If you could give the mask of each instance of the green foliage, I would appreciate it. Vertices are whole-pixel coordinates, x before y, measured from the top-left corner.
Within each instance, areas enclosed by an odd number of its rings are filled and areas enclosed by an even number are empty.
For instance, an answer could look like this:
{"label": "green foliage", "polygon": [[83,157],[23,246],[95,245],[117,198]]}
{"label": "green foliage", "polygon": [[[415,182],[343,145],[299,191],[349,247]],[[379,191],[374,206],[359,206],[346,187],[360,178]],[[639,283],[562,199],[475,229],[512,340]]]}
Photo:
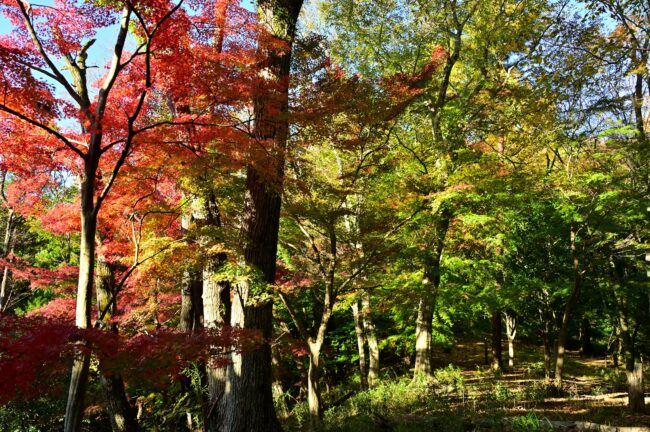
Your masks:
{"label": "green foliage", "polygon": [[207,386],[203,378],[202,366],[197,364],[191,364],[183,370],[180,381],[176,381],[162,391],[145,394],[138,398],[139,402],[143,407],[144,414],[140,422],[144,431],[160,432],[182,428],[186,422],[187,413],[191,414],[196,426],[200,428],[203,415],[203,402],[208,393]]}
{"label": "green foliage", "polygon": [[32,401],[28,403],[22,403],[12,402],[0,407],[0,422],[3,431],[10,432],[45,432],[55,429],[62,429],[63,425],[61,413],[64,408],[64,403],[62,399],[45,398]]}
{"label": "green foliage", "polygon": [[434,372],[434,377],[438,385],[442,387],[447,393],[454,393],[460,396],[464,396],[466,391],[465,386],[465,379],[460,368],[450,363],[446,368],[438,369]]}
{"label": "green foliage", "polygon": [[15,312],[20,315],[25,314],[46,304],[56,297],[52,289],[46,288],[48,289],[38,289],[33,291],[31,296],[27,299],[26,303],[20,305],[15,308]]}
{"label": "green foliage", "polygon": [[529,413],[525,415],[513,418],[511,425],[513,432],[549,432],[554,430],[553,426],[548,419],[542,416],[541,417],[534,413]]}
{"label": "green foliage", "polygon": [[437,410],[444,406],[444,402],[437,398],[430,387],[412,382],[403,378],[402,380],[382,382],[377,386],[365,391],[358,393],[340,406],[331,409],[325,412],[324,419],[326,426],[325,430],[336,431],[375,430],[375,419],[377,415],[386,418],[396,416],[403,416],[415,411],[427,412]]}

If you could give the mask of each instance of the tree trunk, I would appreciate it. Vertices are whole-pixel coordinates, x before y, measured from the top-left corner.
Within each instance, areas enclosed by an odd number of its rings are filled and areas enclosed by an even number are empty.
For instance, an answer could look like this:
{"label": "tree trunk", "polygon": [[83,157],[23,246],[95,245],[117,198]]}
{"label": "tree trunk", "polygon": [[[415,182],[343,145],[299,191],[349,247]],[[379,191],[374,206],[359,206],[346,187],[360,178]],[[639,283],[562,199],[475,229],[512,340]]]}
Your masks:
{"label": "tree trunk", "polygon": [[491,329],[492,335],[491,339],[492,353],[492,360],[491,367],[494,372],[503,370],[502,349],[502,318],[501,311],[496,311],[492,313],[491,324]]}
{"label": "tree trunk", "polygon": [[[82,184],[82,191],[81,195],[82,203],[81,231],[79,265],[79,276],[78,281],[75,322],[77,327],[84,328],[90,327],[93,284],[93,274],[95,258],[96,217],[93,204],[95,185],[95,170],[91,170],[92,174],[87,174]],[[64,432],[75,432],[80,430],[83,416],[85,391],[89,373],[90,355],[85,351],[79,350],[75,353],[69,386],[64,423]]]}
{"label": "tree trunk", "polygon": [[645,411],[644,389],[643,368],[643,364],[640,357],[632,357],[632,361],[626,361],[626,374],[628,386],[628,406],[631,411],[635,413],[644,413]]}
{"label": "tree trunk", "polygon": [[629,328],[628,319],[625,315],[625,311],[622,310],[620,320],[620,331],[625,353],[626,375],[628,387],[628,408],[635,413],[645,413],[643,366],[641,357],[635,348],[634,340]]}
{"label": "tree trunk", "polygon": [[[268,432],[282,431],[275,413],[272,395],[271,349],[269,343],[263,343],[261,347],[249,352],[232,354],[232,364],[226,369],[227,379],[223,396],[218,402],[219,414],[215,420],[215,430],[225,432]],[[260,330],[263,340],[267,341],[271,338],[272,322],[272,303],[268,301],[248,306],[244,306],[250,303],[248,287],[243,284],[238,284],[235,288],[231,322],[243,328]]]}
{"label": "tree trunk", "polygon": [[368,345],[369,357],[368,384],[372,386],[377,383],[379,376],[379,347],[371,312],[370,292],[364,291],[362,295],[362,310],[363,324],[366,340]]}
{"label": "tree trunk", "polygon": [[280,368],[280,354],[277,347],[272,347],[272,357],[273,379],[272,390],[274,399],[278,405],[277,414],[280,419],[285,419],[289,418],[290,413],[281,379]]}
{"label": "tree trunk", "polygon": [[[203,284],[201,277],[196,270],[190,266],[183,270],[181,281],[181,305],[179,325],[179,330],[186,332],[198,331],[202,325],[201,318],[203,314],[202,295]],[[185,215],[181,220],[181,229],[184,234],[190,230],[194,215]]]}
{"label": "tree trunk", "polygon": [[140,430],[139,426],[136,419],[136,413],[129,403],[126,396],[124,383],[122,379],[119,375],[111,376],[100,374],[100,381],[105,399],[107,403],[106,407],[113,432],[136,432]]}
{"label": "tree trunk", "polygon": [[628,297],[629,293],[623,290],[626,284],[625,268],[623,262],[614,260],[613,266],[614,275],[617,283],[614,292],[617,298],[618,308],[618,326],[619,334],[625,353],[625,374],[627,382],[628,408],[634,413],[645,413],[645,402],[643,376],[643,364],[635,343],[636,329],[631,329],[631,321]]}
{"label": "tree trunk", "polygon": [[620,328],[619,330],[618,325],[615,329],[616,334],[615,337],[615,343],[614,350],[612,354],[613,360],[613,366],[618,369],[622,355],[622,351],[623,347],[621,341],[620,332]]}
{"label": "tree trunk", "polygon": [[[13,253],[13,240],[15,237],[15,217],[13,209],[8,208],[7,220],[4,239],[2,247],[2,252],[3,258],[7,259],[9,255]],[[5,311],[9,297],[9,293],[7,292],[11,276],[9,266],[5,265],[3,268],[2,276],[2,280],[0,283],[0,314]]]}
{"label": "tree trunk", "polygon": [[[203,269],[203,306],[205,327],[209,329],[221,328],[230,318],[230,310],[229,306],[230,300],[230,287],[228,283],[215,280],[215,274],[226,258],[225,253],[214,257],[209,257],[204,264]],[[215,412],[214,408],[224,394],[226,386],[226,368],[223,366],[214,367],[207,364],[206,371],[208,383],[209,405],[208,411],[206,415],[206,424],[211,425],[215,420],[214,416]]]}
{"label": "tree trunk", "polygon": [[[265,283],[274,284],[285,154],[289,130],[287,117],[291,52],[298,17],[304,0],[259,0],[257,4],[261,23],[263,27],[258,46],[264,62],[262,72],[271,81],[269,87],[254,98],[254,136],[263,149],[251,148],[251,163],[247,168],[246,189],[242,227],[245,263],[262,273]],[[233,365],[229,368],[228,382],[219,409],[220,432],[274,432],[282,430],[275,413],[272,395],[271,349],[267,343],[255,351],[232,354]],[[271,300],[252,293],[248,283],[242,283],[235,287],[231,323],[249,329],[258,329],[266,342],[270,339],[273,327],[272,311],[273,307]]]}
{"label": "tree trunk", "polygon": [[359,301],[355,299],[351,306],[355,325],[355,331],[357,339],[357,343],[359,360],[360,384],[362,389],[367,389],[368,387],[367,365],[365,351],[365,343],[366,345],[361,315],[359,309]]}
{"label": "tree trunk", "polygon": [[505,314],[506,328],[506,333],[508,341],[508,364],[509,368],[514,368],[514,340],[516,336],[516,318],[514,314],[506,312]]}
{"label": "tree trunk", "polygon": [[580,333],[580,347],[581,355],[585,356],[589,356],[593,354],[593,346],[591,340],[591,326],[589,320],[587,316],[583,316],[583,319],[581,320]]}
{"label": "tree trunk", "polygon": [[544,355],[544,365],[545,379],[548,383],[550,381],[551,373],[551,352],[550,329],[551,325],[550,320],[547,313],[544,317],[544,328],[542,332],[543,345]]}
{"label": "tree trunk", "polygon": [[202,287],[202,281],[198,276],[196,271],[192,269],[187,269],[183,271],[181,283],[181,305],[179,325],[179,330],[187,332],[197,331],[201,326],[201,322],[200,317],[202,308],[199,300]]}
{"label": "tree trunk", "polygon": [[422,285],[422,293],[419,301],[416,328],[416,338],[414,376],[427,380],[433,379],[432,360],[432,321],[441,277],[440,272],[441,259],[445,240],[451,218],[451,213],[446,207],[439,210],[441,213],[436,223],[433,237],[430,243],[429,249],[425,252]]}
{"label": "tree trunk", "polygon": [[318,431],[321,425],[322,405],[321,406],[320,379],[321,372],[320,365],[320,351],[321,347],[318,343],[310,344],[308,379],[308,401],[310,424],[310,431]]}
{"label": "tree trunk", "polygon": [[433,310],[434,308],[432,299],[423,296],[420,300],[418,308],[418,313],[416,325],[415,357],[414,378],[429,380],[433,379],[432,358],[432,330]]}
{"label": "tree trunk", "polygon": [[568,334],[568,328],[574,310],[580,295],[583,282],[582,272],[580,268],[576,245],[576,233],[572,224],[571,229],[571,251],[573,266],[573,275],[574,281],[572,291],[565,307],[561,325],[558,336],[556,356],[555,379],[554,385],[558,388],[562,388],[562,378],[566,345]]}
{"label": "tree trunk", "polygon": [[[104,398],[106,403],[106,409],[111,425],[113,432],[128,432],[140,430],[135,417],[135,413],[128,401],[123,380],[119,374],[110,375],[100,372],[99,376]],[[106,262],[99,248],[96,270],[95,281],[98,314],[108,307],[112,297],[115,293],[115,286],[114,273],[109,263]],[[104,322],[109,322],[111,315],[115,313],[117,301],[113,301],[110,305],[111,309],[104,317]],[[106,365],[100,365],[100,369]],[[116,327],[113,331],[117,331]]]}

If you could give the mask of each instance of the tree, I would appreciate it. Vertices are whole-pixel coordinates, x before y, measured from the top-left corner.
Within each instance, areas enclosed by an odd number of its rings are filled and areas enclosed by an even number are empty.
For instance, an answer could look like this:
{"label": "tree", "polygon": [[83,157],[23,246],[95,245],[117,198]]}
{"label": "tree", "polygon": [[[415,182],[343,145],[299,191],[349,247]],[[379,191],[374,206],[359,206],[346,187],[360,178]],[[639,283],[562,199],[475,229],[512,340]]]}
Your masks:
{"label": "tree", "polygon": [[[185,30],[186,21],[176,18],[183,3],[141,3],[136,6],[130,3],[93,6],[67,4],[60,9],[34,6],[18,1],[2,3],[16,27],[10,45],[3,45],[1,54],[3,59],[3,86],[11,89],[12,97],[0,104],[3,117],[37,128],[48,138],[33,145],[49,145],[64,157],[64,167],[79,176],[80,186],[79,204],[81,213],[79,276],[77,292],[76,325],[82,329],[90,326],[97,222],[102,206],[114,185],[121,170],[155,128],[174,123],[152,121],[149,115],[153,90],[159,77],[158,70],[171,66],[172,55],[154,56],[158,52],[176,49],[174,35]],[[118,26],[112,60],[97,93],[93,94],[88,84],[88,58],[97,30],[116,22]],[[83,397],[88,376],[89,356],[81,351],[75,360],[69,389],[65,431],[79,430],[83,409]],[[124,52],[131,27],[137,40],[135,52],[129,54]],[[65,120],[77,123],[80,131],[59,127],[56,123]],[[54,88],[64,89],[70,101],[55,98]],[[44,21],[51,24],[46,30]]]}
{"label": "tree", "polygon": [[[289,129],[287,116],[291,55],[298,17],[302,6],[302,0],[265,0],[258,3],[260,27],[258,45],[261,69],[264,73],[259,83],[263,90],[254,98],[254,125],[252,133],[258,148],[251,148],[246,171],[246,191],[242,220],[242,244],[244,263],[253,272],[259,275],[258,280],[261,285],[254,287],[248,281],[234,285],[231,325],[258,330],[267,341],[272,333],[272,303],[269,297],[263,295],[266,284],[274,284],[275,278],[276,258],[285,157]],[[255,352],[233,355],[233,364],[228,374],[227,389],[218,405],[218,426],[215,430],[236,432],[251,431],[277,431],[282,430],[275,414],[272,397],[271,350],[267,344]]]}

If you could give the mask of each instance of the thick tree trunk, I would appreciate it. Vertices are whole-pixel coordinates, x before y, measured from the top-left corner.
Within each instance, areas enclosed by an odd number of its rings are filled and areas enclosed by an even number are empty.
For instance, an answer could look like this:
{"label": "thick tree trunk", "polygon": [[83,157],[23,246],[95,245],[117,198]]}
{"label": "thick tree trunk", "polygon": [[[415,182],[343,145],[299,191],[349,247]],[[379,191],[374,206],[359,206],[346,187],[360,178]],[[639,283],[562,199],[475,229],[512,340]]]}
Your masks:
{"label": "thick tree trunk", "polygon": [[281,378],[280,367],[280,354],[277,347],[272,347],[272,362],[273,380],[272,389],[273,397],[277,404],[277,414],[280,419],[287,419],[290,414]]}
{"label": "thick tree trunk", "polygon": [[508,364],[509,368],[514,368],[514,342],[516,335],[516,318],[514,314],[506,312],[505,314],[506,328],[506,332],[508,343]]}
{"label": "thick tree trunk", "polygon": [[635,413],[645,413],[644,387],[643,370],[643,364],[640,358],[632,357],[632,361],[626,361],[626,374],[628,386],[628,406],[631,411]]}
{"label": "thick tree trunk", "polygon": [[[125,432],[138,431],[139,429],[135,416],[135,412],[129,403],[126,395],[124,383],[122,378],[119,374],[111,375],[106,375],[100,371],[99,377],[103,392],[104,399],[106,403],[106,409],[113,432]],[[96,269],[95,284],[97,300],[98,315],[108,307],[112,297],[115,293],[115,286],[114,273],[109,263],[104,260],[103,255],[100,248],[99,250]],[[111,309],[104,317],[104,322],[109,322],[111,315],[115,313],[117,301],[113,301],[110,305]],[[99,365],[101,370],[103,365]]]}
{"label": "thick tree trunk", "polygon": [[129,403],[126,396],[124,382],[120,376],[107,376],[100,373],[100,381],[105,399],[107,403],[106,407],[113,432],[136,432],[140,430],[136,418],[136,413]]}
{"label": "thick tree trunk", "polygon": [[637,352],[633,338],[630,332],[627,318],[622,310],[620,321],[621,336],[625,353],[626,376],[628,387],[628,408],[635,413],[645,413],[645,408],[644,391],[643,366],[640,355]]}
{"label": "thick tree trunk", "polygon": [[414,378],[428,380],[433,379],[432,358],[432,322],[433,318],[434,302],[431,298],[423,296],[420,300],[418,307],[418,313],[416,325],[415,357]]}
{"label": "thick tree trunk", "polygon": [[[215,280],[215,274],[226,258],[225,254],[220,254],[215,257],[209,257],[204,264],[203,269],[203,301],[204,319],[205,327],[209,329],[219,328],[230,320],[230,287],[228,283]],[[208,383],[209,404],[208,411],[206,415],[206,422],[209,430],[218,426],[215,422],[215,408],[219,401],[223,397],[226,387],[226,369],[223,365],[215,367],[208,364],[206,368],[206,372]]]}
{"label": "thick tree trunk", "polygon": [[202,281],[198,276],[196,271],[192,269],[187,269],[183,271],[181,283],[181,305],[179,325],[178,328],[183,331],[188,332],[197,331],[201,326],[201,299]]}
{"label": "thick tree trunk", "polygon": [[637,349],[635,338],[636,331],[630,328],[631,319],[629,315],[628,294],[621,289],[625,287],[625,268],[621,262],[615,262],[614,267],[614,272],[617,282],[617,290],[615,290],[618,306],[618,326],[619,334],[625,354],[625,373],[627,381],[628,408],[634,413],[645,413],[645,402],[643,376],[643,365],[640,354]]}
{"label": "thick tree trunk", "polygon": [[[264,343],[261,347],[249,352],[233,354],[232,359],[232,364],[226,369],[227,379],[223,396],[218,402],[219,414],[215,420],[216,430],[224,432],[273,432],[282,430],[275,413],[272,395],[271,349],[269,343]],[[243,328],[260,330],[264,341],[270,340],[272,327],[272,303],[268,301],[245,306],[251,302],[249,288],[243,284],[239,284],[235,289],[231,322]]]}
{"label": "thick tree trunk", "polygon": [[440,268],[443,249],[446,236],[451,218],[451,213],[447,208],[443,208],[435,225],[434,235],[431,240],[429,250],[425,251],[422,285],[422,294],[419,301],[416,328],[416,350],[414,370],[414,378],[429,380],[433,379],[432,360],[432,321],[441,277]]}
{"label": "thick tree trunk", "polygon": [[573,266],[573,275],[574,281],[572,291],[565,307],[561,325],[558,336],[556,355],[555,378],[554,384],[558,388],[562,388],[562,383],[566,345],[569,325],[573,312],[577,304],[581,291],[583,282],[583,278],[578,259],[576,244],[576,233],[574,227],[571,225],[571,251]]}
{"label": "thick tree trunk", "polygon": [[491,367],[493,371],[500,371],[503,369],[502,350],[502,315],[501,311],[496,311],[492,313],[491,324],[491,332],[492,360]]}
{"label": "thick tree trunk", "polygon": [[362,295],[362,310],[363,324],[366,340],[368,345],[369,357],[368,384],[372,386],[377,383],[379,376],[379,348],[374,323],[372,319],[370,295],[369,291],[364,291]]}
{"label": "thick tree trunk", "polygon": [[357,339],[358,354],[359,360],[360,383],[362,389],[368,388],[367,365],[365,350],[366,343],[362,320],[359,308],[359,303],[356,299],[352,304],[351,308],[352,310],[355,326],[355,332]]}
{"label": "thick tree trunk", "polygon": [[[263,74],[272,81],[268,89],[254,98],[254,136],[265,148],[261,151],[255,147],[251,148],[251,164],[247,168],[246,189],[242,230],[245,263],[261,272],[265,282],[272,284],[275,278],[276,258],[285,154],[289,130],[287,115],[291,51],[299,13],[302,7],[303,0],[259,0],[257,4],[263,31],[260,37],[259,50],[264,57]],[[229,370],[228,381],[219,409],[219,427],[222,432],[274,432],[282,430],[275,413],[272,395],[271,349],[267,343],[256,351],[233,354],[233,363]],[[258,329],[266,341],[270,339],[273,327],[272,302],[253,293],[247,282],[235,287],[231,323],[249,329]]]}

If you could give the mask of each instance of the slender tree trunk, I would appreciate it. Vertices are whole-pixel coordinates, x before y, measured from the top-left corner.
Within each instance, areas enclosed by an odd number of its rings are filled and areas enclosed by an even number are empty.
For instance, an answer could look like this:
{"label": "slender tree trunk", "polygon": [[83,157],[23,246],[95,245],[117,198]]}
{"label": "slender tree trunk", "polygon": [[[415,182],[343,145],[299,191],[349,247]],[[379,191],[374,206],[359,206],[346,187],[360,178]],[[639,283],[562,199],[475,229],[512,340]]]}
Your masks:
{"label": "slender tree trunk", "polygon": [[500,371],[503,369],[502,350],[502,315],[501,311],[495,311],[492,315],[491,322],[491,326],[492,336],[491,340],[492,346],[492,362],[491,367],[493,371]]}
{"label": "slender tree trunk", "polygon": [[618,367],[620,363],[620,359],[622,358],[622,345],[621,341],[620,330],[618,326],[617,326],[615,330],[616,333],[615,338],[616,338],[615,343],[614,350],[612,354],[613,360],[613,364],[615,368],[619,368]]}
{"label": "slender tree trunk", "polygon": [[508,364],[509,368],[514,368],[514,340],[516,336],[516,318],[514,314],[506,312],[505,314],[506,328],[506,333],[508,341]]}
{"label": "slender tree trunk", "polygon": [[320,363],[320,356],[321,344],[317,343],[310,343],[309,365],[308,376],[308,400],[310,423],[310,427],[311,431],[319,431],[321,424],[321,419],[322,411],[320,385],[321,368]]}
{"label": "slender tree trunk", "polygon": [[368,389],[368,383],[367,364],[365,350],[366,341],[365,340],[365,335],[363,327],[362,320],[359,308],[359,301],[355,299],[351,306],[355,325],[355,331],[357,339],[357,343],[359,360],[359,366],[361,389]]}
{"label": "slender tree trunk", "polygon": [[556,356],[555,379],[554,383],[557,388],[561,388],[562,386],[565,352],[569,325],[573,312],[577,304],[581,291],[583,282],[583,278],[577,253],[576,242],[576,233],[572,224],[571,229],[571,251],[573,266],[573,275],[574,281],[572,291],[565,307],[561,325],[558,336]]}
{"label": "slender tree trunk", "polygon": [[[84,328],[90,327],[92,294],[93,290],[93,275],[95,256],[96,216],[94,212],[93,200],[95,176],[95,170],[92,170],[92,174],[88,175],[82,183],[82,208],[79,271],[76,308],[76,317],[75,322],[77,327]],[[84,400],[89,371],[90,355],[85,351],[79,350],[75,353],[69,386],[64,423],[64,432],[75,432],[80,430],[83,416]]]}
{"label": "slender tree trunk", "polygon": [[[13,240],[15,237],[15,217],[13,209],[8,208],[7,220],[4,239],[2,247],[2,255],[6,260],[13,251]],[[8,265],[3,266],[2,279],[0,283],[0,313],[4,312],[7,306],[6,304],[9,297],[7,290],[10,283],[10,270]]]}
{"label": "slender tree trunk", "polygon": [[[263,30],[260,37],[259,49],[264,58],[263,73],[273,81],[271,87],[254,98],[254,137],[266,148],[260,153],[254,146],[251,150],[251,163],[247,168],[246,189],[242,230],[245,263],[260,271],[266,283],[274,284],[285,154],[289,132],[287,116],[291,51],[299,13],[302,7],[303,0],[259,0],[257,4]],[[271,347],[265,344],[257,350],[233,355],[224,396],[219,405],[219,428],[221,432],[274,432],[282,430],[275,413],[272,395]],[[258,329],[266,342],[270,339],[273,327],[273,305],[270,299],[261,298],[252,293],[248,283],[242,283],[235,287],[231,323],[249,329]]]}
{"label": "slender tree trunk", "polygon": [[365,290],[362,294],[363,325],[366,339],[368,345],[369,357],[368,384],[372,386],[377,383],[379,376],[379,347],[371,312],[371,304],[370,293]]}
{"label": "slender tree trunk", "polygon": [[581,355],[585,356],[589,356],[593,354],[593,348],[591,340],[591,325],[589,320],[587,316],[583,316],[583,319],[581,320],[580,333],[580,347]]}
{"label": "slender tree trunk", "polygon": [[548,383],[550,381],[551,373],[551,352],[550,329],[551,325],[548,313],[544,313],[544,327],[542,333],[543,346],[544,356],[544,365],[545,379]]}

